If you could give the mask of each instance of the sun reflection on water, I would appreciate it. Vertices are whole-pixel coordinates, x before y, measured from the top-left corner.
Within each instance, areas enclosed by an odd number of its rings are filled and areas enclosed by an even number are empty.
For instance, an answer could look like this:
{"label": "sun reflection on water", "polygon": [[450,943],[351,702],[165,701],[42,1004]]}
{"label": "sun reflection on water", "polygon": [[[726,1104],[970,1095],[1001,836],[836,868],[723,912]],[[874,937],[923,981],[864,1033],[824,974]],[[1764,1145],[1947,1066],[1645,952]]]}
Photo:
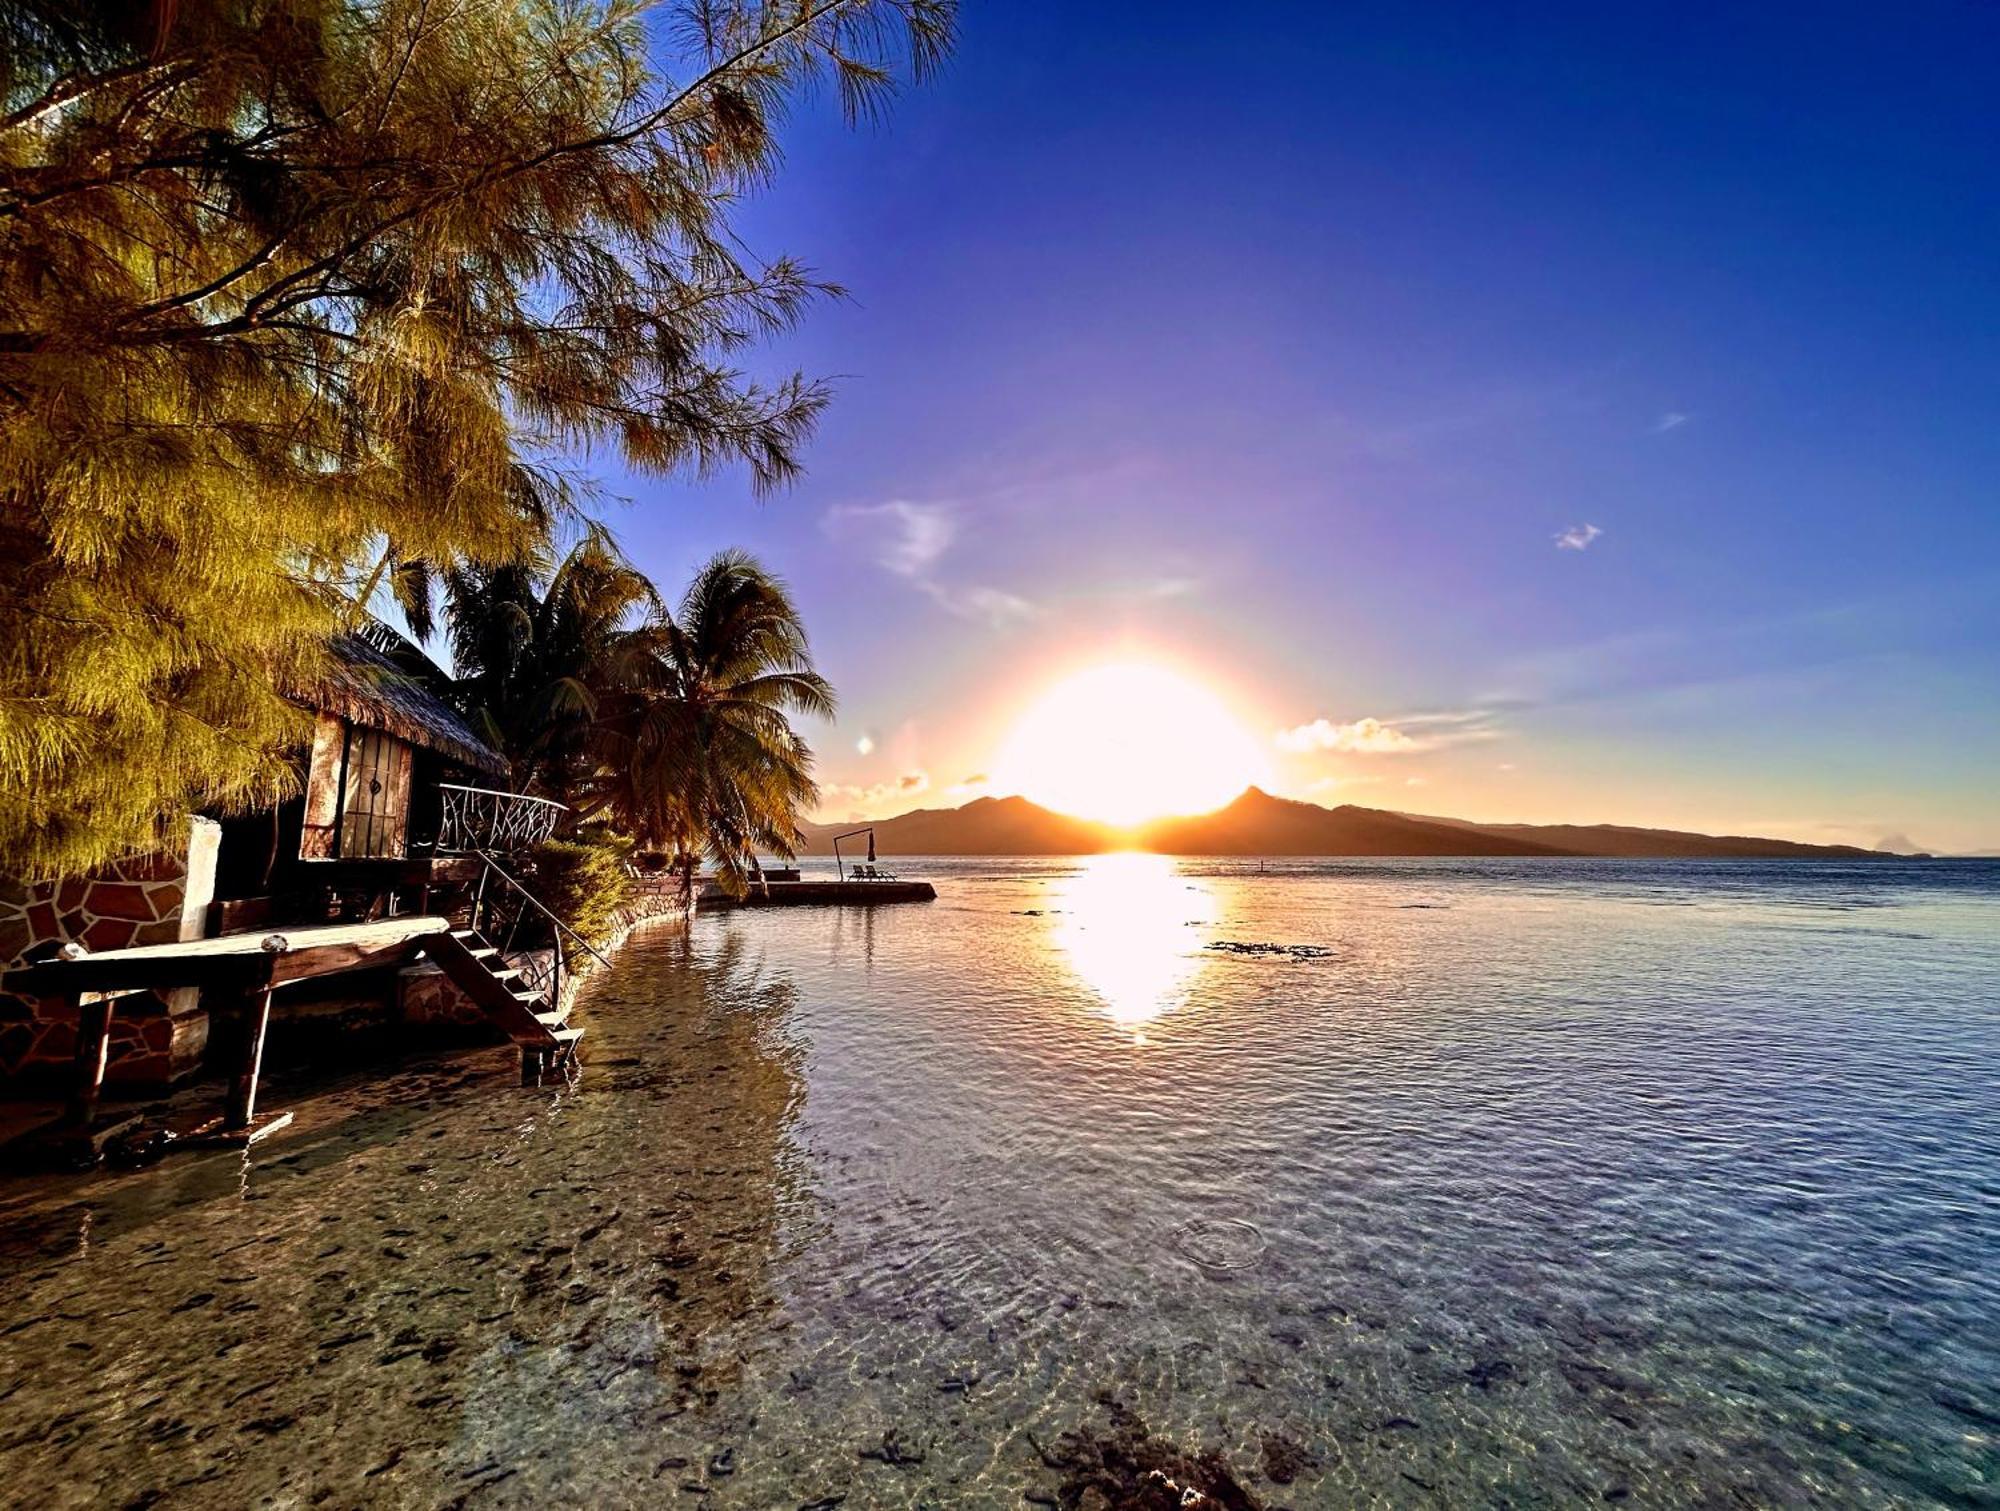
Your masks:
{"label": "sun reflection on water", "polygon": [[1100,1000],[1109,1019],[1138,1033],[1143,1025],[1184,1003],[1195,979],[1210,962],[1200,952],[1205,929],[1217,920],[1217,900],[1213,888],[1203,879],[1182,877],[1169,857],[1140,853],[1114,853],[1084,858],[1077,872],[1053,889],[1050,899],[1054,940],[1079,978]]}

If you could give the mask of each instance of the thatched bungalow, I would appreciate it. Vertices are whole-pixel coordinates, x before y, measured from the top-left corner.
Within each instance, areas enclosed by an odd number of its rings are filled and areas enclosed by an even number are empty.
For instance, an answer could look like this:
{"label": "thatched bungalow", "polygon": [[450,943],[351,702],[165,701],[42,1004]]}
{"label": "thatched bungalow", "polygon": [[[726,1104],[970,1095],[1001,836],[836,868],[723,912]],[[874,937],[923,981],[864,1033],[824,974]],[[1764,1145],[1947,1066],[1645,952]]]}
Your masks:
{"label": "thatched bungalow", "polygon": [[[317,924],[455,907],[481,868],[472,851],[514,846],[547,836],[561,807],[506,791],[509,765],[446,701],[442,675],[415,647],[350,635],[335,642],[332,668],[315,684],[292,695],[315,715],[310,748],[302,751],[302,792],[271,809],[216,819],[192,815],[177,842],[159,853],[120,861],[96,876],[45,883],[0,883],[0,971],[48,958],[71,942],[93,953],[299,924]],[[161,993],[157,1002],[122,1003],[111,1033],[110,1080],[130,1084],[163,1084],[199,1066],[208,1037],[207,1013],[189,988]],[[74,1013],[58,1002],[0,994],[0,1080],[35,1080],[43,1071],[66,1076],[78,1040]]]}

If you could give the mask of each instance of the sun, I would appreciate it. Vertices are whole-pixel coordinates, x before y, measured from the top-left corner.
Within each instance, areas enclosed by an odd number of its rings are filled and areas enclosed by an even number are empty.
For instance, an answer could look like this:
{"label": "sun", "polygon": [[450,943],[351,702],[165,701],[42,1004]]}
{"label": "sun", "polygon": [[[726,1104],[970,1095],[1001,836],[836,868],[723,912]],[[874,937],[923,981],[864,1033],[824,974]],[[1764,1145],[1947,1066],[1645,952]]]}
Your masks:
{"label": "sun", "polygon": [[1168,667],[1148,662],[1122,662],[1098,666],[1068,677],[1045,692],[1010,733],[993,767],[993,790],[1018,793],[1059,812],[1125,827],[1158,817],[1212,811],[1268,774],[1262,749],[1217,694]]}

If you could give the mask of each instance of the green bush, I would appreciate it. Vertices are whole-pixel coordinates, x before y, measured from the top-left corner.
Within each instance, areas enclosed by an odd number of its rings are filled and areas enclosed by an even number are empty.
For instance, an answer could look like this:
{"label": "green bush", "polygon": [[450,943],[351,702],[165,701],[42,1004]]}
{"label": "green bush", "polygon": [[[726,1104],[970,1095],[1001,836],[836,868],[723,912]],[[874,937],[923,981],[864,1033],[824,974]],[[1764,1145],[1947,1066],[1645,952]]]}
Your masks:
{"label": "green bush", "polygon": [[542,904],[592,944],[601,944],[611,937],[619,911],[632,902],[636,888],[627,867],[632,847],[631,841],[610,834],[588,834],[580,838],[543,841],[533,852],[533,867],[526,884]]}

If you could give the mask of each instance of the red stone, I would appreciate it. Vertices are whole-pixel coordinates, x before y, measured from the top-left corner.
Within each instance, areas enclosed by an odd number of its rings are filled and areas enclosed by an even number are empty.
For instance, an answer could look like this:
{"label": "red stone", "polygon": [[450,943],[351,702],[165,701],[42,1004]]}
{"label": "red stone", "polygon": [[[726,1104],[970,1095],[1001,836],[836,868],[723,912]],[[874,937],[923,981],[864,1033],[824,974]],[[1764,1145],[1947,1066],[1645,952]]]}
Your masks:
{"label": "red stone", "polygon": [[76,1026],[72,1023],[50,1023],[42,1030],[27,1058],[41,1060],[73,1060],[78,1036]]}
{"label": "red stone", "polygon": [[176,882],[150,886],[147,893],[149,903],[156,919],[178,918],[184,895],[182,886]]}
{"label": "red stone", "polygon": [[172,1066],[170,1058],[163,1054],[144,1054],[122,1059],[107,1069],[107,1080],[126,1086],[150,1085],[164,1087],[172,1081]]}
{"label": "red stone", "polygon": [[27,1057],[34,1041],[34,1031],[25,1025],[16,1025],[0,1031],[0,1067],[12,1074]]}
{"label": "red stone", "polygon": [[89,911],[101,917],[141,921],[150,921],[156,916],[148,902],[146,888],[133,883],[98,882],[91,885],[87,906]]}
{"label": "red stone", "polygon": [[19,960],[35,938],[25,919],[16,917],[0,921],[0,964],[10,964]]}
{"label": "red stone", "polygon": [[120,875],[131,881],[149,881],[178,880],[185,873],[185,862],[178,853],[162,851],[125,861],[119,867]]}
{"label": "red stone", "polygon": [[115,918],[101,918],[89,925],[82,935],[82,942],[91,952],[123,948],[131,943],[137,927],[132,922]]}
{"label": "red stone", "polygon": [[62,937],[55,909],[47,901],[38,901],[28,908],[27,918],[37,943],[56,940]]}
{"label": "red stone", "polygon": [[56,906],[65,911],[75,909],[82,904],[88,884],[83,879],[72,879],[62,882],[55,896]]}

